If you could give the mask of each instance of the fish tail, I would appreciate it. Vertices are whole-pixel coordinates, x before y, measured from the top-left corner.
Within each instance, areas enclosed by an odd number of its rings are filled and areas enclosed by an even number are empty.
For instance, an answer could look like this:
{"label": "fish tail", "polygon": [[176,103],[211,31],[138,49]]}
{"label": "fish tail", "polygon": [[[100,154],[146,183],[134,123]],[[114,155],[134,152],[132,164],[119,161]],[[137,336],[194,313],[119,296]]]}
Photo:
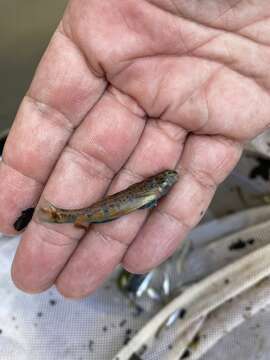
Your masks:
{"label": "fish tail", "polygon": [[59,219],[59,214],[56,207],[54,205],[50,204],[49,204],[46,206],[40,207],[38,210],[38,216],[40,220],[48,222],[57,222],[61,219]]}

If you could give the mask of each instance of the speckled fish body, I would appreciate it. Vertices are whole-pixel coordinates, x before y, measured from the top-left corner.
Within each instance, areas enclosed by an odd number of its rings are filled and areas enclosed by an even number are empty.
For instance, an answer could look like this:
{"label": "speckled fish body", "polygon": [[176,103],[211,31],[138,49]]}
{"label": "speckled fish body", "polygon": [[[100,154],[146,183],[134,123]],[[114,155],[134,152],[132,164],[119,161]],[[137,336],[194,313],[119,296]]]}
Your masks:
{"label": "speckled fish body", "polygon": [[138,209],[145,208],[151,208],[157,205],[157,201],[162,197],[167,194],[178,178],[177,172],[173,170],[167,170],[160,173],[139,183],[134,184],[122,191],[104,198],[103,200],[97,202],[91,206],[86,208],[72,210],[62,209],[50,205],[44,208],[40,208],[38,212],[39,216],[42,221],[57,223],[74,223],[77,225],[83,225],[94,223],[101,223],[108,222],[130,213]]}

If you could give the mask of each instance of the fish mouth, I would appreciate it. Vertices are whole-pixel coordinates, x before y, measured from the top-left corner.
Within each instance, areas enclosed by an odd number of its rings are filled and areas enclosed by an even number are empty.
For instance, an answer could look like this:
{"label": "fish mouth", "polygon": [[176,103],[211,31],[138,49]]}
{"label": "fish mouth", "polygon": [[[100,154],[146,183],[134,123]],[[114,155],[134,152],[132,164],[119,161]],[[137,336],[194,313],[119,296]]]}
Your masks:
{"label": "fish mouth", "polygon": [[166,178],[167,182],[171,185],[175,184],[178,180],[179,179],[179,175],[177,171],[173,170],[168,170],[166,174]]}
{"label": "fish mouth", "polygon": [[167,193],[170,189],[178,180],[179,176],[177,171],[173,170],[166,170],[162,175],[162,180],[160,186],[161,191],[163,195],[167,194]]}

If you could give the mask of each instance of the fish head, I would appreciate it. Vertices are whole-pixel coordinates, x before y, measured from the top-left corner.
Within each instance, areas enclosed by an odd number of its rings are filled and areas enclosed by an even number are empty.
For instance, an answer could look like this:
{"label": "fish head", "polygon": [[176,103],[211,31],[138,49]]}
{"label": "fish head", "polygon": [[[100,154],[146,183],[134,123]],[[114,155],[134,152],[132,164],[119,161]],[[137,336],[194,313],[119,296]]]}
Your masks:
{"label": "fish head", "polygon": [[173,185],[177,182],[179,177],[178,173],[174,170],[165,170],[165,171],[161,173],[158,177],[158,181],[161,194],[163,195],[167,193]]}

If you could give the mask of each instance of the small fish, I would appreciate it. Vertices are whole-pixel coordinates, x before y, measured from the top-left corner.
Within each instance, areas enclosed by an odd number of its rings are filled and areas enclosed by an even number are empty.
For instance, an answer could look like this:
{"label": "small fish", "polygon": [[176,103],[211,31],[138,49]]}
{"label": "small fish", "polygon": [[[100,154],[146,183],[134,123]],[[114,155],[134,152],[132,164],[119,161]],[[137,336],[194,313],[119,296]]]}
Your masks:
{"label": "small fish", "polygon": [[130,273],[125,270],[122,270],[117,279],[117,284],[120,290],[133,296],[138,298],[141,297],[148,288],[154,274],[154,271],[149,272],[145,274],[134,274]]}
{"label": "small fish", "polygon": [[152,208],[156,206],[159,199],[168,193],[168,192],[178,179],[178,173],[173,170],[166,170],[141,182],[134,184],[122,191],[104,198],[104,199],[95,203],[91,206],[86,208],[70,210],[58,208],[51,204],[46,207],[41,207],[38,211],[38,215],[41,221],[56,223],[73,223],[77,226],[87,228],[89,224],[98,223],[103,223],[111,221],[130,213],[138,209]]}
{"label": "small fish", "polygon": [[132,310],[132,316],[136,317],[140,316],[146,309],[139,303],[139,299],[148,291],[149,285],[154,275],[154,270],[148,273],[144,274],[132,274],[127,271],[122,269],[116,280],[116,283],[119,289],[128,300]]}

